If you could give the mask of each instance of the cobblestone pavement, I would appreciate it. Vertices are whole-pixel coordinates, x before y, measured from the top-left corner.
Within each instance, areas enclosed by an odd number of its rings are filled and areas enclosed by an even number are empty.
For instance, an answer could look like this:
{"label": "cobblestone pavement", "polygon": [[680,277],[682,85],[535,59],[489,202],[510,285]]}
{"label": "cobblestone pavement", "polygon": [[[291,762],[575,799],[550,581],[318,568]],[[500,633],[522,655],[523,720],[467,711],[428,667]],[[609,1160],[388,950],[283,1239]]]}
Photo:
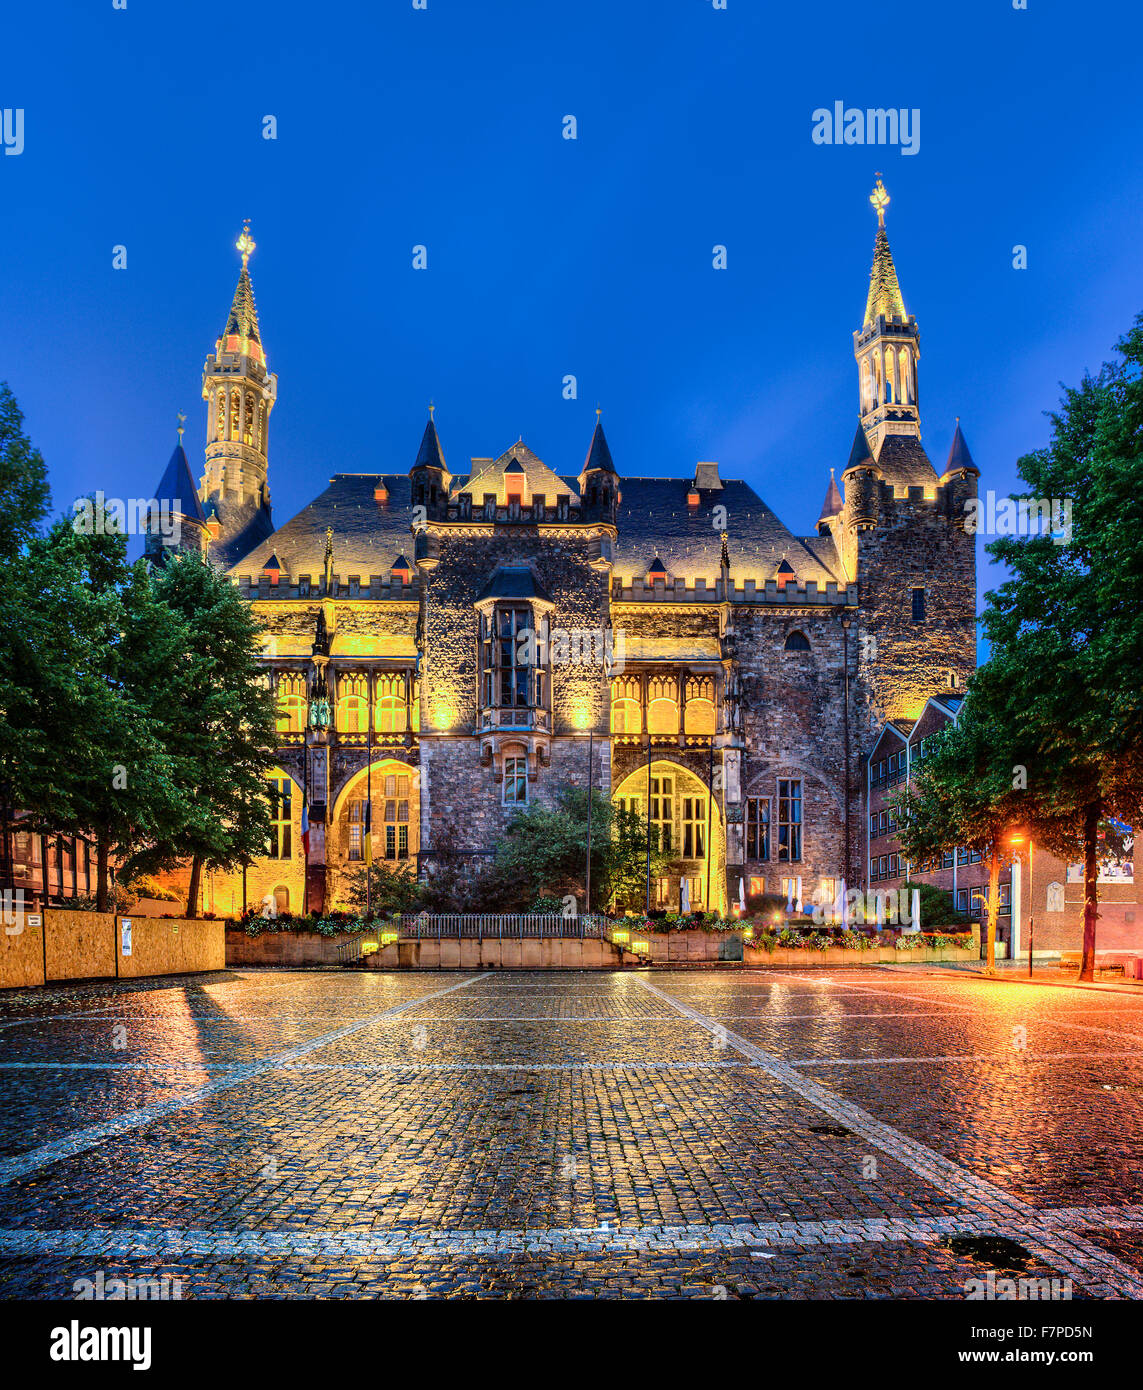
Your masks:
{"label": "cobblestone pavement", "polygon": [[260,971],[5,994],[0,1004],[0,1297],[68,1298],[79,1279],[177,1279],[180,1298],[307,1297],[964,1298],[970,1279],[1070,1280],[1073,1298],[1143,1298],[1143,1001],[1117,994],[991,983],[957,973],[867,969],[823,973],[752,970],[702,972],[413,974]]}

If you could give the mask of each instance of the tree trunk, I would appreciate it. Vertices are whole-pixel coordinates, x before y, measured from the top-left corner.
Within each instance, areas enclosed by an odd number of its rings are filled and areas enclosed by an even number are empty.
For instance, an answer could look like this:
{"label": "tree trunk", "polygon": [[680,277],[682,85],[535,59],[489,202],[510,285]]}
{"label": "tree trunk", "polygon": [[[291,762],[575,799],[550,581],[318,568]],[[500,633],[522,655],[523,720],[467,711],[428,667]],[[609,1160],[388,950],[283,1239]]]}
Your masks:
{"label": "tree trunk", "polygon": [[1082,955],[1078,977],[1079,981],[1094,981],[1096,940],[1096,926],[1098,914],[1098,862],[1097,857],[1100,802],[1091,802],[1085,809],[1084,822],[1084,910]]}
{"label": "tree trunk", "polygon": [[187,918],[192,920],[197,918],[198,912],[198,902],[202,864],[201,857],[195,856],[192,860],[191,872],[186,911]]}
{"label": "tree trunk", "polygon": [[109,899],[108,882],[109,845],[106,831],[100,831],[97,835],[97,881],[96,910],[102,913],[107,912]]}
{"label": "tree trunk", "polygon": [[998,845],[995,841],[990,848],[989,891],[987,909],[986,940],[986,970],[990,973],[995,970],[995,952],[999,899],[1000,854]]}

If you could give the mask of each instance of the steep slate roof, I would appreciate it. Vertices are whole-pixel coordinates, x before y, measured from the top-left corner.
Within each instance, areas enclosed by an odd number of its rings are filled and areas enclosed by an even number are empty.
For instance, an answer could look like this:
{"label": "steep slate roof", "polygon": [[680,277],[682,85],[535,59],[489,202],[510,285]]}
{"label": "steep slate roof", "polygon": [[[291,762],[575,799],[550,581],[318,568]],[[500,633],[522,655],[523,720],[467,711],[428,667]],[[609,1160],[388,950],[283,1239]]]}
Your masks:
{"label": "steep slate roof", "polygon": [[[281,559],[283,572],[294,579],[300,574],[309,574],[316,583],[324,572],[325,536],[327,526],[333,529],[333,571],[339,576],[359,575],[365,582],[370,574],[388,575],[397,559],[408,551],[410,544],[411,483],[407,474],[335,474],[324,491],[298,513],[230,567],[230,573],[257,575],[273,553]],[[382,481],[390,494],[387,506],[375,502],[373,489]]]}
{"label": "steep slate roof", "polygon": [[819,519],[819,521],[827,520],[839,514],[843,508],[843,500],[834,476],[834,470],[831,469],[829,483]]}
{"label": "steep slate roof", "polygon": [[852,468],[868,461],[872,461],[872,455],[869,447],[868,438],[863,427],[859,421],[856,431],[848,462],[846,468]]}
{"label": "steep slate roof", "polygon": [[175,512],[187,518],[205,524],[206,517],[196,490],[187,457],[180,441],[176,446],[157,486],[155,499],[161,503],[165,501],[173,503]]}
{"label": "steep slate roof", "polygon": [[425,429],[415,462],[413,467],[422,467],[426,466],[437,468],[447,473],[447,469],[434,420],[430,417]]}
{"label": "steep slate roof", "polygon": [[814,579],[821,587],[833,580],[842,581],[841,566],[830,538],[800,538],[793,535],[744,481],[722,479],[722,488],[701,490],[699,506],[687,506],[688,481],[679,479],[624,477],[620,483],[621,500],[617,516],[618,533],[613,573],[626,583],[645,576],[648,559],[658,554],[672,578],[683,578],[689,583],[700,576],[712,584],[720,577],[721,533],[713,527],[711,509],[717,505],[726,506],[732,579],[738,585],[751,578],[762,587],[785,555],[792,565],[799,583]]}

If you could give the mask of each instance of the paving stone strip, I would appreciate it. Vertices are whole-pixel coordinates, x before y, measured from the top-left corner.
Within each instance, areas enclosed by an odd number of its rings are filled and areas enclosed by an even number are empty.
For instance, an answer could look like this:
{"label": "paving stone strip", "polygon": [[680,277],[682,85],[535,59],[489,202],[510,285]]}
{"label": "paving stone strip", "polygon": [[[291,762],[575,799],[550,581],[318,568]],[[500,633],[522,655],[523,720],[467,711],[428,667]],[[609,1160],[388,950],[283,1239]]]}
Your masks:
{"label": "paving stone strip", "polygon": [[868,1112],[803,1075],[783,1059],[766,1052],[694,1008],[675,999],[642,976],[632,976],[637,984],[703,1027],[806,1100],[964,1206],[974,1208],[978,1216],[1019,1236],[1026,1233],[1036,1244],[1038,1253],[1067,1277],[1101,1297],[1143,1299],[1143,1276],[1072,1230],[1054,1232],[1040,1221],[1043,1214],[1000,1188],[876,1118]]}
{"label": "paving stone strip", "polygon": [[[519,1229],[337,1231],[330,1229],[244,1230],[120,1228],[45,1230],[0,1230],[0,1254],[13,1258],[37,1255],[177,1258],[181,1256],[328,1257],[398,1258],[404,1256],[489,1255],[544,1251],[556,1253],[589,1250],[627,1251],[788,1247],[894,1242],[933,1242],[950,1235],[995,1232],[995,1221],[983,1215],[967,1213],[949,1217],[848,1219],[844,1220],[673,1224]],[[1018,1233],[1027,1248],[1058,1233],[1069,1234],[1074,1224],[1113,1225],[1125,1229],[1143,1228],[1143,1207],[1046,1210]],[[1045,1244],[1047,1263],[1060,1267],[1058,1255]],[[1098,1252],[1109,1271],[1117,1263],[1111,1255]]]}
{"label": "paving stone strip", "polygon": [[210,1096],[297,1061],[312,1051],[372,1026],[382,1019],[472,985],[487,976],[476,975],[430,994],[419,996],[334,1031],[322,1034],[304,1044],[266,1059],[232,1068],[227,1074],[180,1097],[129,1111],[99,1124],[80,1130],[39,1148],[0,1161],[0,1186],[5,1186],[20,1177],[92,1148],[110,1137],[138,1128],[164,1116],[183,1110]]}

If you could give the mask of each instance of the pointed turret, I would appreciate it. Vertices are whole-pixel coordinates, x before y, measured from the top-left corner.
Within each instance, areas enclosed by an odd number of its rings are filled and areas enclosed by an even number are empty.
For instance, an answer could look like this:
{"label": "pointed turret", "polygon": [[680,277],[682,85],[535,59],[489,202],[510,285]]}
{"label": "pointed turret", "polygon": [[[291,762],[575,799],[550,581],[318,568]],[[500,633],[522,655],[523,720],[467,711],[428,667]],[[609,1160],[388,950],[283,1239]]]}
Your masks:
{"label": "pointed turret", "polygon": [[414,464],[410,471],[413,505],[427,509],[427,514],[433,514],[439,506],[447,509],[451,477],[446,464],[435,424],[435,406],[430,403],[430,414]]}
{"label": "pointed turret", "polygon": [[829,485],[824,499],[818,524],[820,529],[822,524],[840,513],[843,507],[843,500],[835,478],[834,469],[831,468]]}
{"label": "pointed turret", "polygon": [[225,328],[204,365],[202,395],[207,407],[206,467],[199,493],[205,505],[212,505],[215,524],[211,526],[211,555],[226,566],[233,565],[273,532],[268,481],[268,421],[276,399],[277,377],[268,372],[248,265],[249,258],[255,247],[247,222],[236,244],[243,260]]}
{"label": "pointed turret", "polygon": [[596,407],[596,423],[579,480],[583,512],[587,516],[614,522],[618,502],[619,478],[613,462],[602,424],[601,409]]}
{"label": "pointed turret", "polygon": [[959,417],[957,417],[956,427],[945,471],[946,476],[960,472],[971,472],[979,476],[979,471],[974,461],[962,431]]}
{"label": "pointed turret", "polygon": [[207,518],[195,488],[192,474],[182,443],[185,416],[180,414],[177,443],[158,484],[154,497],[157,507],[148,507],[145,554],[152,563],[161,564],[174,551],[192,551],[202,554],[208,542]]}

